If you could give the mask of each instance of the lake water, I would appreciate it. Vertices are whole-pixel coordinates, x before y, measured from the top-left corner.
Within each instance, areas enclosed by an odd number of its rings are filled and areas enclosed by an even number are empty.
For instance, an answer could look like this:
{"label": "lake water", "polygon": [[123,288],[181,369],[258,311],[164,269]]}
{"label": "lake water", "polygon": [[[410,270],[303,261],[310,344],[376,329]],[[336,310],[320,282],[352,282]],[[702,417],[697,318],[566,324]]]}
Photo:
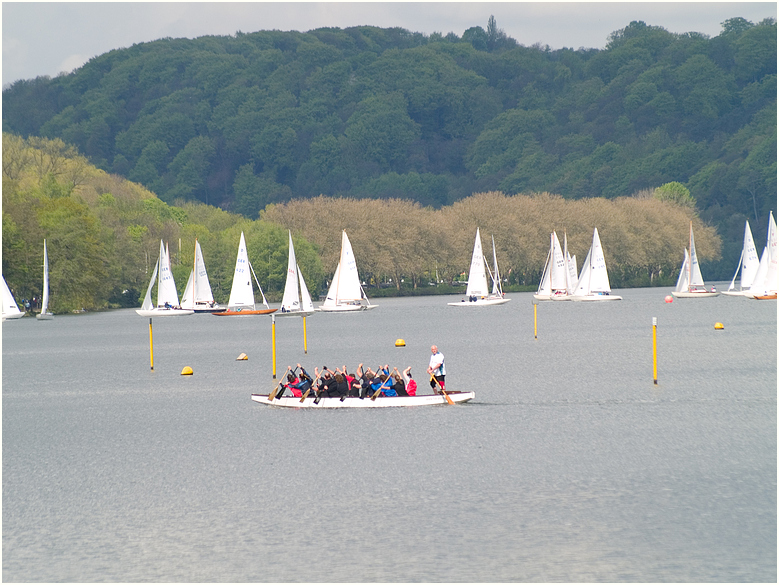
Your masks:
{"label": "lake water", "polygon": [[[378,309],[361,314],[318,314],[307,318],[307,355],[305,351],[301,318],[276,318],[277,374],[300,361],[306,368],[390,364],[423,377],[433,343],[445,354],[449,389],[475,390],[475,400],[464,405],[399,409],[295,410],[268,407],[251,402],[249,394],[273,389],[272,332],[270,317],[219,318],[208,315],[154,319],[154,372],[150,369],[149,322],[131,310],[57,317],[48,323],[27,318],[2,324],[3,581],[308,582],[349,581],[497,582],[506,581],[777,582],[777,304],[723,296],[663,303],[668,289],[618,290],[625,300],[607,303],[539,303],[536,341],[531,293],[514,293],[506,306],[464,309],[446,306],[452,297],[378,299]],[[652,383],[652,317],[658,318],[658,386]],[[179,375],[185,365],[193,368],[194,376]]]}

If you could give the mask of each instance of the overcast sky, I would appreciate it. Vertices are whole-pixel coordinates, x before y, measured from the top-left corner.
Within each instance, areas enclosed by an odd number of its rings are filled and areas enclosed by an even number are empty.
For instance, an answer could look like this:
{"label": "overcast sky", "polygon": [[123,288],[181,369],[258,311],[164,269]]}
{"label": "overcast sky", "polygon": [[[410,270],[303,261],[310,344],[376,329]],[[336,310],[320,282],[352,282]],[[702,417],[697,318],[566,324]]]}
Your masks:
{"label": "overcast sky", "polygon": [[324,26],[345,28],[352,26],[402,27],[410,31],[428,34],[453,32],[459,35],[472,26],[486,27],[489,16],[494,15],[499,28],[522,44],[528,46],[538,43],[554,48],[573,47],[603,48],[610,33],[638,20],[678,33],[695,31],[716,37],[721,31],[720,24],[726,19],[739,16],[756,23],[767,17],[777,17],[777,2],[392,2],[65,2],[2,2],[2,86],[17,80],[72,71],[93,57],[114,49],[166,37],[196,37],[206,35],[231,35],[237,31],[250,32],[272,29],[306,31]]}

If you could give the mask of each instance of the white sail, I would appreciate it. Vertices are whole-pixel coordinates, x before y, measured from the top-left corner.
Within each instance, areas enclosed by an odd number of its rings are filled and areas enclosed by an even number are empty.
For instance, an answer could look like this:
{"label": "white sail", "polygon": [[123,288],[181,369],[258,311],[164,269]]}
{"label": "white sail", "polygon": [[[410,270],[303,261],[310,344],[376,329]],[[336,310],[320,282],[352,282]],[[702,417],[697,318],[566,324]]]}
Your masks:
{"label": "white sail", "polygon": [[550,275],[550,286],[553,294],[557,291],[562,291],[567,292],[568,273],[564,254],[557,235],[554,231],[552,234],[552,261]]}
{"label": "white sail", "polygon": [[293,243],[290,230],[289,235],[289,249],[287,275],[279,316],[292,315],[305,316],[315,311],[312,301],[296,259]]}
{"label": "white sail", "polygon": [[705,287],[705,284],[701,272],[694,241],[694,236],[692,230],[692,225],[691,223],[690,234],[690,280],[689,284],[690,288]]}
{"label": "white sail", "polygon": [[[324,302],[319,309],[323,311],[349,311],[375,308],[376,305],[371,305],[361,286],[353,250],[345,230],[342,233],[342,241],[340,259]],[[362,304],[364,299],[367,304]]]}
{"label": "white sail", "polygon": [[553,250],[553,244],[550,246],[537,292],[534,297],[539,300],[543,300],[548,299],[551,295],[551,270]]}
{"label": "white sail", "polygon": [[53,318],[53,314],[48,311],[49,297],[49,267],[46,241],[44,238],[43,286],[41,312],[35,317],[39,320],[48,320]]}
{"label": "white sail", "polygon": [[485,270],[485,266],[480,237],[479,228],[477,228],[476,236],[469,273],[468,283],[466,291],[466,296],[486,297],[489,293]]}
{"label": "white sail", "polygon": [[2,278],[2,320],[20,318],[25,314],[19,308],[3,276]]}
{"label": "white sail", "polygon": [[689,288],[689,273],[690,275],[689,266],[689,254],[686,248],[684,250],[684,258],[677,282],[675,292],[686,292]]}
{"label": "white sail", "polygon": [[289,231],[289,246],[288,263],[285,287],[281,305],[281,313],[296,311],[301,309],[299,297],[299,281],[297,271],[297,265],[293,243],[291,235],[291,231]]}
{"label": "white sail", "polygon": [[597,228],[594,229],[592,244],[586,258],[574,292],[571,296],[572,300],[622,300],[620,295],[611,295],[611,291],[604,254]]}
{"label": "white sail", "polygon": [[567,258],[569,276],[570,290],[574,291],[578,282],[578,269],[577,264],[576,255],[570,256],[570,254]]}
{"label": "white sail", "polygon": [[577,269],[575,258],[570,255],[567,243],[567,231],[564,235],[564,240],[563,253],[566,270],[566,287],[568,295],[572,294],[575,289],[578,282]]}
{"label": "white sail", "polygon": [[161,239],[160,247],[159,276],[157,303],[157,307],[169,305],[175,307],[179,306],[178,295],[173,277],[169,258],[165,247]]}
{"label": "white sail", "polygon": [[494,236],[492,236],[493,256],[493,262],[494,270],[492,275],[493,279],[492,296],[502,296],[502,285],[497,260],[495,244],[494,240]]}
{"label": "white sail", "polygon": [[150,311],[154,309],[151,297],[152,290],[156,280],[158,271],[159,263],[159,258],[155,264],[155,266],[147,290],[141,309],[144,311]]}
{"label": "white sail", "polygon": [[759,260],[748,220],[745,220],[745,227],[744,242],[742,252],[740,286],[742,290],[750,288],[752,284],[759,265]]}
{"label": "white sail", "polygon": [[212,303],[214,299],[206,269],[202,251],[198,241],[196,239],[195,248],[195,268],[194,281],[195,303]]}
{"label": "white sail", "polygon": [[190,274],[186,289],[183,295],[181,304],[182,308],[192,309],[203,308],[213,308],[213,296],[209,281],[201,248],[198,241],[196,239],[195,246],[194,266]]}
{"label": "white sail", "polygon": [[253,290],[251,279],[251,271],[245,242],[244,233],[242,232],[240,238],[233,280],[228,305],[228,309],[249,307],[253,310],[255,306]]}
{"label": "white sail", "polygon": [[750,290],[751,296],[762,296],[775,293],[777,291],[779,275],[777,271],[777,265],[779,261],[779,252],[777,249],[777,227],[772,213],[770,211],[767,240],[767,244],[761,257],[759,267],[752,286]]}
{"label": "white sail", "polygon": [[304,280],[302,273],[299,266],[297,266],[297,270],[299,278],[301,291],[302,311],[308,313],[313,313],[315,309],[309,292]]}
{"label": "white sail", "polygon": [[187,309],[194,309],[194,270],[191,270],[185,288],[181,298],[181,307]]}
{"label": "white sail", "polygon": [[572,296],[584,296],[589,295],[589,287],[591,268],[591,262],[592,248],[590,248],[583,264],[578,280],[577,285]]}

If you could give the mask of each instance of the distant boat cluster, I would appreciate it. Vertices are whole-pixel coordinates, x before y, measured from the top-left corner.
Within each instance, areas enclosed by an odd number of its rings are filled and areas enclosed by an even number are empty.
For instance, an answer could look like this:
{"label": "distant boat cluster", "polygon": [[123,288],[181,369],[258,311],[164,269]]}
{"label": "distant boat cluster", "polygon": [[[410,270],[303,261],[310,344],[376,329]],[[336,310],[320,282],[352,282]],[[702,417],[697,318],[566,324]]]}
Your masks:
{"label": "distant boat cluster", "polygon": [[[194,264],[180,303],[173,278],[168,250],[161,240],[158,258],[141,308],[135,311],[140,315],[149,317],[190,315],[196,313],[210,313],[218,316],[271,314],[280,310],[270,308],[249,260],[243,231],[240,238],[230,297],[226,308],[214,301],[200,244],[195,240]],[[537,292],[533,295],[536,300],[608,301],[621,300],[621,296],[612,294],[603,250],[598,231],[594,228],[592,243],[578,276],[576,257],[569,254],[566,233],[562,245],[555,231],[550,234],[550,247]],[[315,309],[296,258],[290,230],[287,276],[279,316],[308,316],[316,311],[331,312],[363,311],[375,308],[362,288],[352,247],[345,229],[342,233],[340,258],[323,305]],[[777,248],[777,224],[770,211],[766,245],[759,259],[748,220],[745,225],[743,248],[737,269],[729,286],[722,294],[764,300],[777,298],[779,252]],[[449,302],[450,306],[482,306],[501,305],[510,301],[503,293],[494,240],[492,270],[483,254],[480,232],[477,228],[465,297],[459,302]],[[672,293],[676,298],[705,298],[719,295],[715,288],[707,289],[698,262],[692,226],[690,221],[689,248],[684,248],[684,258],[676,286]],[[6,282],[2,276],[2,320],[21,318],[25,313],[18,306]],[[40,320],[50,320],[54,315],[48,311],[49,294],[48,255],[44,239],[43,292],[41,312],[36,316]],[[265,307],[257,309],[252,282],[253,275]],[[157,303],[152,303],[151,292],[157,283]],[[492,281],[492,289],[488,287],[487,273]]]}
{"label": "distant boat cluster", "polygon": [[567,243],[567,234],[564,234],[564,246],[561,247],[557,233],[552,231],[550,248],[538,290],[534,296],[535,300],[545,300],[562,301],[566,300],[581,301],[599,301],[622,300],[621,296],[612,294],[603,250],[597,228],[594,228],[592,243],[581,269],[581,272],[577,278],[577,268],[576,257],[569,254]]}
{"label": "distant boat cluster", "polygon": [[[729,296],[744,296],[760,300],[777,299],[777,262],[779,258],[777,254],[777,226],[772,213],[769,211],[769,221],[767,237],[767,241],[759,260],[748,220],[746,220],[743,247],[738,266],[728,289],[722,293]],[[735,281],[740,272],[741,275],[738,288],[736,288]]]}

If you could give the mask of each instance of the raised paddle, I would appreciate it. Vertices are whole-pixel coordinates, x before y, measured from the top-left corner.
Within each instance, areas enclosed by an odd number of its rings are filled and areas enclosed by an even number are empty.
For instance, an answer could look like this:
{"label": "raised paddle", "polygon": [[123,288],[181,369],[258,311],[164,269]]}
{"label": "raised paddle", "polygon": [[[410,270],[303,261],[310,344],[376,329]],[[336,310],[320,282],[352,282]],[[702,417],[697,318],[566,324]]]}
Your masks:
{"label": "raised paddle", "polygon": [[311,391],[311,388],[315,388],[314,387],[321,374],[318,374],[312,382],[310,388],[305,392],[300,400],[300,403],[303,403],[308,396]]}
{"label": "raised paddle", "polygon": [[[272,393],[269,397],[269,401],[271,401],[275,398],[276,398],[279,388],[283,385],[284,381],[286,378],[286,371],[285,374],[283,374],[279,383]],[[288,366],[287,371],[291,371],[291,366]],[[292,371],[293,375],[294,373],[297,369],[297,367]],[[278,398],[281,398],[281,395],[279,395]],[[282,393],[283,395],[283,390]]]}
{"label": "raised paddle", "polygon": [[386,379],[372,396],[371,399],[373,402],[378,397],[386,383],[392,378],[388,374]]}
{"label": "raised paddle", "polygon": [[443,387],[433,374],[431,374],[431,382],[435,381],[436,385],[437,384],[447,401],[449,405],[454,405],[454,403],[451,398],[450,398],[446,392]]}
{"label": "raised paddle", "polygon": [[[269,395],[269,401],[272,401],[275,397],[278,390],[283,383],[284,380],[286,375],[286,371],[281,377],[280,381],[279,382]],[[290,368],[288,365],[287,372],[288,370],[289,372]]]}

